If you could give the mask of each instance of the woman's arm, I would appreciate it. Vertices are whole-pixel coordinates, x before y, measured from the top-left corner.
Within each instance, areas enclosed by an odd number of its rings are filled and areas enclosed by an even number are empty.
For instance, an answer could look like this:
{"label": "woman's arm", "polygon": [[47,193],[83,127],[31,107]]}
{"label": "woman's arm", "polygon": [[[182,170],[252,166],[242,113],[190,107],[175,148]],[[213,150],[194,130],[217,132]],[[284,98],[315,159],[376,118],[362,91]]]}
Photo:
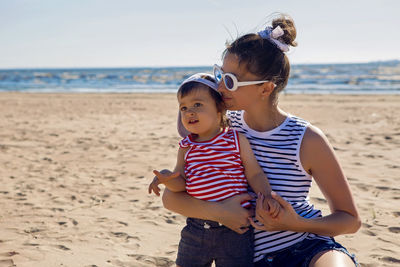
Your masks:
{"label": "woman's arm", "polygon": [[331,214],[320,218],[310,219],[302,219],[299,227],[305,231],[332,236],[349,233],[354,233],[361,227],[361,221],[347,180],[333,150],[326,136],[317,127],[311,126],[306,131],[301,148],[301,154],[300,155],[303,168],[313,176],[321,191],[324,195],[330,207]]}
{"label": "woman's arm", "polygon": [[256,218],[262,222],[264,226],[258,226],[251,222],[256,228],[270,231],[277,230],[287,230],[299,232],[310,232],[322,235],[335,236],[342,234],[357,232],[361,225],[361,221],[356,208],[349,186],[332,148],[324,134],[317,128],[310,126],[306,132],[301,147],[301,151],[300,155],[303,168],[312,175],[317,183],[328,202],[332,214],[323,217],[307,219],[300,216],[295,212],[290,204],[277,194],[273,192],[271,196],[281,204],[281,211],[276,218],[271,218],[266,211],[262,210],[262,201],[257,201]]}
{"label": "woman's arm", "polygon": [[207,220],[211,220],[219,222],[229,228],[241,234],[247,231],[249,228],[240,228],[244,226],[248,226],[248,217],[252,215],[250,211],[241,207],[241,202],[252,199],[250,195],[246,194],[235,196],[220,202],[212,202],[200,200],[193,197],[184,192],[180,192],[174,193],[165,188],[162,199],[165,208],[172,211],[187,217],[197,218]]}

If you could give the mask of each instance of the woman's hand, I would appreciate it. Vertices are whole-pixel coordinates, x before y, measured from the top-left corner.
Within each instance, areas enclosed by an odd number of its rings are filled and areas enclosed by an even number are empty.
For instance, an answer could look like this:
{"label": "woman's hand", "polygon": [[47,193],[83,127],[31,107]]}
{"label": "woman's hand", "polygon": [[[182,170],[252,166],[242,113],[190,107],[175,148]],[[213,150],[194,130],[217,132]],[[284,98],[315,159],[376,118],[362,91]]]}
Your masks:
{"label": "woman's hand", "polygon": [[241,205],[242,202],[251,200],[253,198],[248,194],[242,194],[227,199],[218,203],[220,205],[220,209],[218,210],[218,214],[216,214],[215,219],[222,224],[227,227],[240,234],[242,234],[248,231],[250,225],[247,218],[253,215],[254,211],[243,208]]}
{"label": "woman's hand", "polygon": [[269,209],[266,209],[265,198],[262,194],[259,194],[257,201],[256,208],[256,218],[260,223],[256,223],[251,217],[248,218],[252,226],[257,229],[267,231],[281,231],[285,230],[294,231],[296,225],[300,217],[295,211],[291,205],[285,200],[275,192],[272,192],[271,195],[273,199],[269,200],[267,198],[268,205],[274,205],[272,201],[276,201],[280,205],[279,209],[279,213],[274,217],[275,213],[271,213]]}

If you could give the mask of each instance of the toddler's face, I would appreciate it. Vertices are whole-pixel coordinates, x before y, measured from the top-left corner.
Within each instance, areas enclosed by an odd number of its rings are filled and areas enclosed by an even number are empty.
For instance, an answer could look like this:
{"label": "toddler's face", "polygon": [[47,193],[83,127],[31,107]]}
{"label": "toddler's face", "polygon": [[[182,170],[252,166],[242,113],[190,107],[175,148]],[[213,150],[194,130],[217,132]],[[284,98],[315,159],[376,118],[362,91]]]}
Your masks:
{"label": "toddler's face", "polygon": [[189,132],[196,134],[200,136],[207,137],[208,135],[212,136],[215,132],[220,130],[221,114],[217,109],[215,102],[208,91],[208,90],[201,88],[193,91],[183,97],[178,96],[179,107],[181,114],[181,119],[184,126]]}

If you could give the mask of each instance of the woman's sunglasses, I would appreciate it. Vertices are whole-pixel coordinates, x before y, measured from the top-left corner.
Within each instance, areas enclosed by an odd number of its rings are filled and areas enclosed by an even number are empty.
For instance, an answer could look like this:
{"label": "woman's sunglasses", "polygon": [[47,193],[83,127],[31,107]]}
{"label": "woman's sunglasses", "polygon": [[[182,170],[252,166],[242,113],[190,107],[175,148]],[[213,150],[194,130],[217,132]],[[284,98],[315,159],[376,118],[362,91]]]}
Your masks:
{"label": "woman's sunglasses", "polygon": [[223,79],[226,88],[230,91],[235,91],[241,86],[245,86],[259,84],[267,82],[271,82],[267,80],[261,81],[255,81],[239,82],[234,74],[230,73],[223,73],[222,68],[215,64],[213,70],[214,76],[217,82],[220,83]]}

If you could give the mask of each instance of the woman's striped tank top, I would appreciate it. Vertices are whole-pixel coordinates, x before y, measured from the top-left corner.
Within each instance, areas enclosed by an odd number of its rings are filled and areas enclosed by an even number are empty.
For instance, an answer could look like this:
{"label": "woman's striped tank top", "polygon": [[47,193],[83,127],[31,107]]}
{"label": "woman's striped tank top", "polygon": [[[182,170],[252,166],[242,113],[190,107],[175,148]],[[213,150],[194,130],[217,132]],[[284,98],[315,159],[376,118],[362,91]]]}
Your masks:
{"label": "woman's striped tank top", "polygon": [[[253,151],[261,167],[266,174],[272,189],[290,203],[299,215],[306,218],[310,218],[321,217],[321,211],[317,209],[310,203],[308,195],[312,180],[312,176],[307,173],[302,167],[299,156],[301,143],[305,132],[309,123],[302,119],[289,115],[281,125],[272,130],[265,132],[258,132],[251,129],[246,123],[243,118],[244,111],[228,111],[227,114],[232,124],[232,128],[244,134],[250,142]],[[302,233],[287,231],[279,231],[271,232],[255,230],[255,248],[254,261],[258,261],[263,258],[265,254],[280,250],[290,246],[307,238],[329,239],[330,237],[321,236],[310,233]]]}

